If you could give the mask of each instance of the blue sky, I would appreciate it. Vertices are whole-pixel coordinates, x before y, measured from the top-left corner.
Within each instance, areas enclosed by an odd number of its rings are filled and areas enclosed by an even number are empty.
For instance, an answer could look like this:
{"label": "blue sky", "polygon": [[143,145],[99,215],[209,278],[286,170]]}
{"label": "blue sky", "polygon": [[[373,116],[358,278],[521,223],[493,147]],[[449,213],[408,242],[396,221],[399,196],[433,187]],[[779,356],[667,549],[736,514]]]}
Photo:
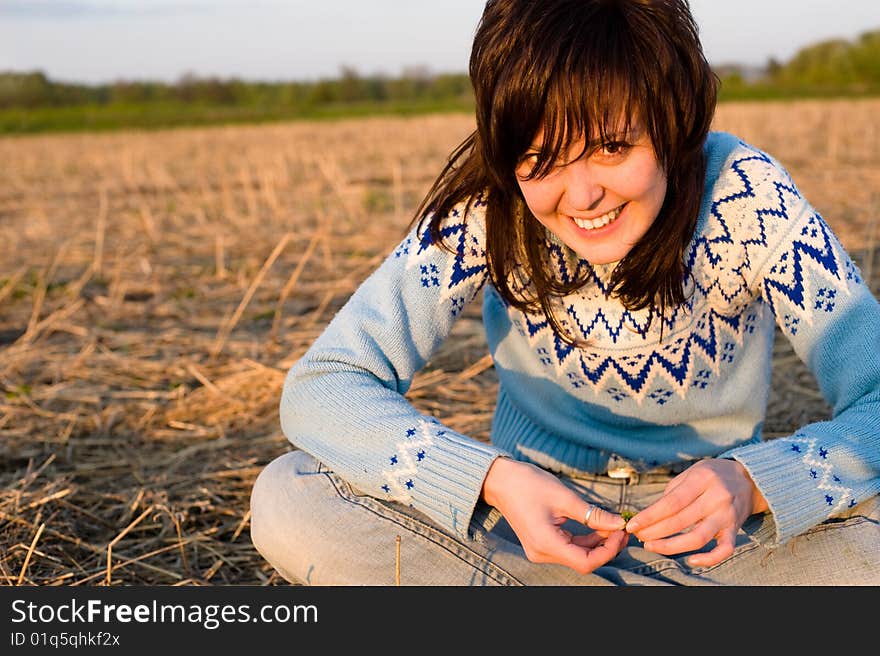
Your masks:
{"label": "blue sky", "polygon": [[[472,36],[484,4],[483,0],[75,0],[0,0],[0,70],[44,70],[52,79],[93,83],[124,79],[177,80],[183,73],[257,80],[303,80],[337,76],[341,66],[351,66],[364,75],[376,73],[399,75],[406,67],[426,67],[433,72],[465,72]],[[709,60],[715,65],[734,62],[759,66],[772,56],[784,62],[803,46],[827,38],[852,39],[866,30],[880,29],[880,4],[875,0],[691,0]]]}

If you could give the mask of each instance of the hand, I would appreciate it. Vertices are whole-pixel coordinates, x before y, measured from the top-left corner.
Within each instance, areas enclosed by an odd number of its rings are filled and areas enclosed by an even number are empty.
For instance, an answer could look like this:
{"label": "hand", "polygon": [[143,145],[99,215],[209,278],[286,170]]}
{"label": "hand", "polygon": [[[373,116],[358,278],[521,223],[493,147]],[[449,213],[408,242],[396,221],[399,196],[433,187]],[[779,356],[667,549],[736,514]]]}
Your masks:
{"label": "hand", "polygon": [[687,562],[693,566],[713,566],[733,554],[736,534],[749,515],[768,510],[768,504],[743,466],[735,460],[709,459],[698,462],[670,481],[660,499],[627,522],[627,531],[634,534],[644,542],[644,549],[658,553],[668,555],[700,549],[714,538],[717,542],[713,550],[691,556]]}
{"label": "hand", "polygon": [[550,473],[533,465],[502,457],[495,460],[490,468],[483,485],[483,499],[502,513],[518,537],[529,561],[537,563],[557,563],[569,567],[582,574],[589,573],[613,559],[626,545],[628,537],[623,530],[624,519],[597,507],[590,516],[588,525],[595,532],[585,535],[573,535],[561,527],[569,518],[582,522],[590,505]]}

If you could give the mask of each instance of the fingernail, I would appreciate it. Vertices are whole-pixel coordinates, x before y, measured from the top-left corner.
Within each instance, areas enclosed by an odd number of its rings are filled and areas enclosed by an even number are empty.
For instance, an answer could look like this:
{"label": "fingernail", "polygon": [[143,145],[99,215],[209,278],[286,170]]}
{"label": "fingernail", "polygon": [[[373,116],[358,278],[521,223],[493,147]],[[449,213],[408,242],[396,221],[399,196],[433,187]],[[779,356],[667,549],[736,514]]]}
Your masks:
{"label": "fingernail", "polygon": [[626,525],[626,531],[630,533],[635,533],[640,527],[638,523],[634,521],[630,520]]}

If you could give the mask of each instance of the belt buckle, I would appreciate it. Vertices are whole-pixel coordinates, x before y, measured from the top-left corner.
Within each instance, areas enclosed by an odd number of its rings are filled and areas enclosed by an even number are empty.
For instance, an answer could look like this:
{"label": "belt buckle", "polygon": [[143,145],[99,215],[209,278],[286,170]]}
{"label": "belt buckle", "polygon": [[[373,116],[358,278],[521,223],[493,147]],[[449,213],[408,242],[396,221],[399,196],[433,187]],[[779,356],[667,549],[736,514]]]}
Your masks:
{"label": "belt buckle", "polygon": [[638,483],[638,473],[636,469],[630,465],[619,465],[617,466],[609,467],[606,473],[609,478],[620,480],[626,480],[631,483]]}

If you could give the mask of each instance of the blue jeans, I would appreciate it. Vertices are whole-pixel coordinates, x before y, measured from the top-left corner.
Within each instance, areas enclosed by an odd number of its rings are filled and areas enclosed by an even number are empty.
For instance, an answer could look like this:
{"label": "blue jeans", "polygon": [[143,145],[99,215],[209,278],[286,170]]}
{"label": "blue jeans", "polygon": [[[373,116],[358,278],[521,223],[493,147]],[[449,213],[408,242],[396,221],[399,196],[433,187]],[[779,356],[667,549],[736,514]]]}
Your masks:
{"label": "blue jeans", "polygon": [[[396,585],[451,586],[546,585],[880,585],[880,496],[854,507],[845,518],[829,520],[775,548],[765,547],[750,537],[750,529],[757,525],[756,516],[747,521],[738,537],[736,553],[713,567],[688,567],[685,553],[670,557],[645,551],[635,537],[613,561],[585,576],[561,565],[530,563],[512,529],[497,512],[480,502],[472,522],[470,539],[465,540],[443,531],[424,515],[400,504],[386,502],[359,492],[307,453],[295,450],[274,460],[260,473],[251,495],[251,537],[258,551],[288,582],[310,585]],[[642,509],[660,497],[672,474],[629,483],[604,476],[560,477],[587,500],[614,512]],[[588,530],[575,521],[564,527],[576,533]]]}

